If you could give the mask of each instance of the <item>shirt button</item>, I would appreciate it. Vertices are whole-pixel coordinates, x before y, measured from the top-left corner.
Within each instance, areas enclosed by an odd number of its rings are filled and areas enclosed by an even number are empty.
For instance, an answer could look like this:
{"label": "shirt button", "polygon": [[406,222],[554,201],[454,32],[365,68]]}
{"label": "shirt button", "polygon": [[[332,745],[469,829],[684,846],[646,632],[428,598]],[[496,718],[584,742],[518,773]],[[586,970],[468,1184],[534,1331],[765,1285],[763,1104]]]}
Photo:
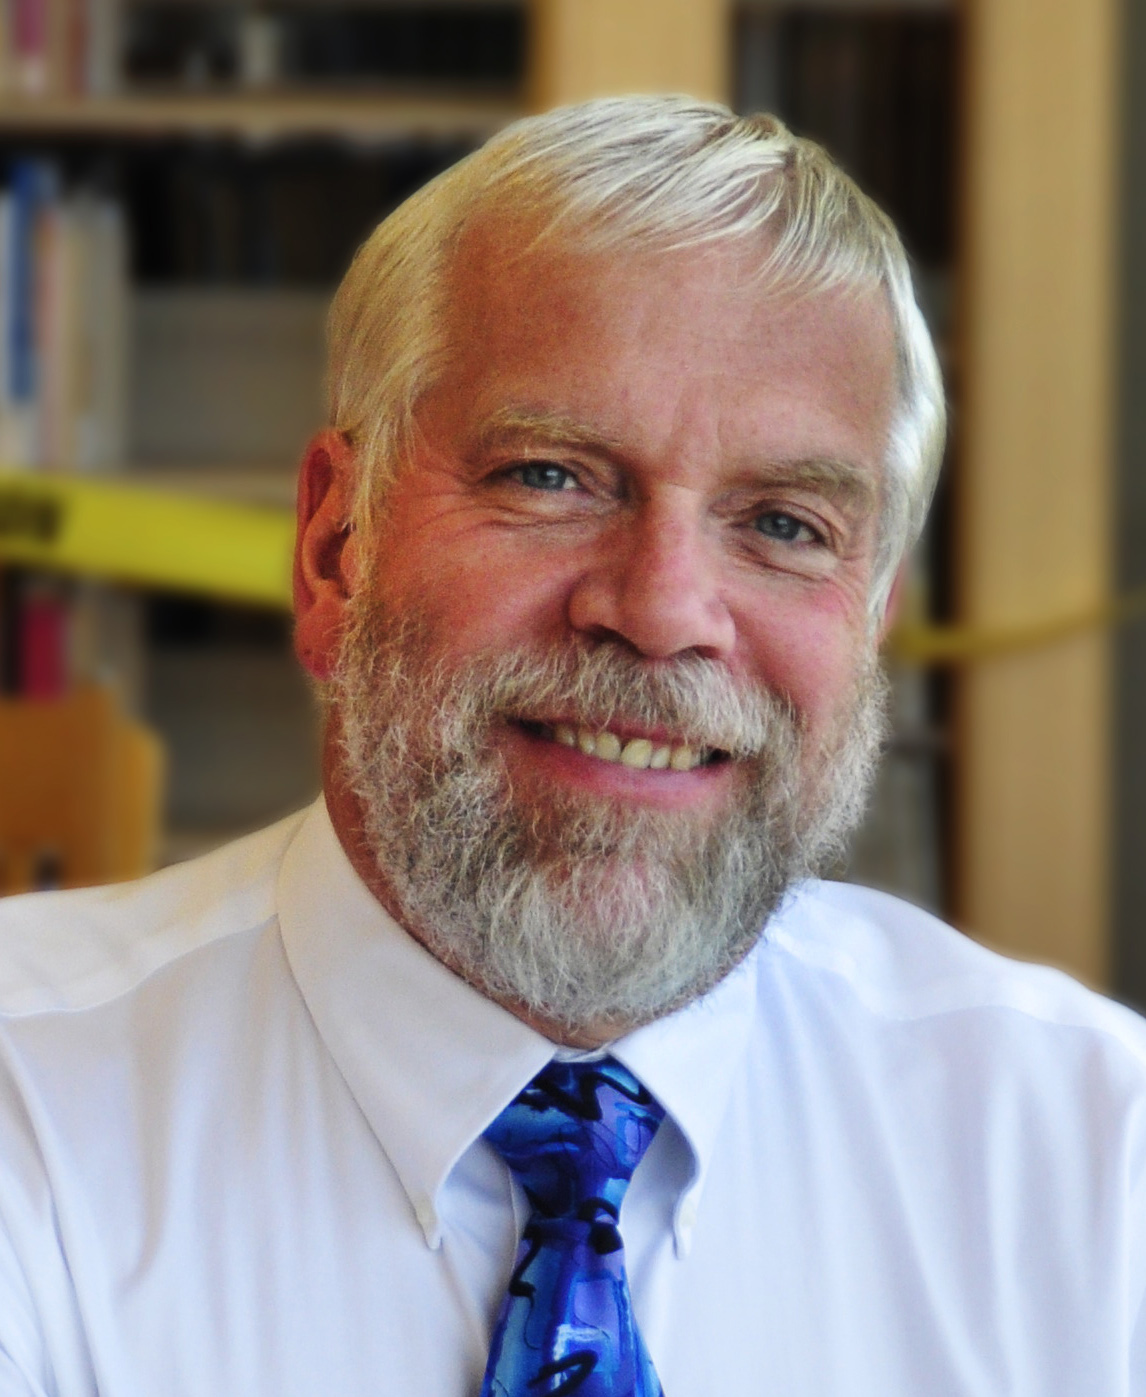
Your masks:
{"label": "shirt button", "polygon": [[687,1198],[681,1205],[679,1216],[679,1226],[686,1231],[691,1231],[695,1226],[697,1219],[697,1206],[693,1198]]}

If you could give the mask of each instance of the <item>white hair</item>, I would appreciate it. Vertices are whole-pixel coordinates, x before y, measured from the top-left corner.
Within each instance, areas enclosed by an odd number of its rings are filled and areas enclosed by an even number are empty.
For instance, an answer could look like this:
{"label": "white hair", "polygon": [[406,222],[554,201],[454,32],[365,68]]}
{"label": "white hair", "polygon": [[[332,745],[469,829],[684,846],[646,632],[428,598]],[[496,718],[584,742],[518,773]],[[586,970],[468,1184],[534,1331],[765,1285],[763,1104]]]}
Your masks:
{"label": "white hair", "polygon": [[483,215],[511,213],[536,232],[535,242],[553,238],[584,251],[675,250],[739,239],[760,247],[759,275],[788,290],[883,289],[890,305],[898,357],[898,399],[889,439],[880,533],[871,596],[873,615],[880,614],[900,562],[922,530],[944,450],[945,404],[940,370],[928,331],[915,299],[907,257],[892,222],[815,143],[794,136],[772,115],[738,117],[725,107],[680,97],[637,96],[592,101],[520,120],[417,192],[381,223],[359,251],[333,302],[329,325],[329,408],[331,424],[355,444],[361,466],[355,517],[365,527],[408,449],[416,405],[443,367],[446,350],[448,272],[463,231]]}

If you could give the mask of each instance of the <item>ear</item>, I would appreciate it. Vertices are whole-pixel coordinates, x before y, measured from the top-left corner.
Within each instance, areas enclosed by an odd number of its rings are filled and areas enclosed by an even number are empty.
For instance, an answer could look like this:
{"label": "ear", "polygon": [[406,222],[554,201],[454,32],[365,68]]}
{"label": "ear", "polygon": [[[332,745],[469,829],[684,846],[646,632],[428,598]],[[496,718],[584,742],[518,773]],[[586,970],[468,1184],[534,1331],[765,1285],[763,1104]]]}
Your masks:
{"label": "ear", "polygon": [[897,570],[884,605],[883,614],[880,620],[878,638],[880,645],[885,640],[898,618],[903,599],[909,571],[909,560],[905,558]]}
{"label": "ear", "polygon": [[332,671],[345,619],[345,608],[358,580],[357,551],[350,517],[356,471],[354,450],[342,433],[326,429],[310,442],[300,468],[297,502],[297,525],[293,578],[296,653],[303,666],[317,679],[326,680]]}

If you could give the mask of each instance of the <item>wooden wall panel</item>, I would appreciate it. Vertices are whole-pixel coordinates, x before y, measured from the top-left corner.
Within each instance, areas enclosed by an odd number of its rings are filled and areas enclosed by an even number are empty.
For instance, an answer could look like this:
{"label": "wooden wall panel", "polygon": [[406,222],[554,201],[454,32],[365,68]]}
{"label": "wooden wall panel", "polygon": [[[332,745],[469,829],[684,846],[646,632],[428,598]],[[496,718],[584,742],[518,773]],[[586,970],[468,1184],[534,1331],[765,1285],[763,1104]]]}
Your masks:
{"label": "wooden wall panel", "polygon": [[[1120,321],[1120,459],[1115,527],[1118,538],[1118,585],[1125,590],[1146,587],[1146,251],[1146,27],[1146,0],[1123,0],[1121,87],[1123,98],[1118,314]],[[1146,622],[1125,626],[1116,641],[1115,808],[1114,940],[1116,945],[1114,987],[1119,996],[1146,1009],[1146,690]]]}
{"label": "wooden wall panel", "polygon": [[[961,437],[958,488],[958,587],[963,620],[986,625],[1017,623],[1098,603],[1109,590],[1112,388],[1112,305],[1117,117],[1117,0],[976,0],[967,13]],[[1098,984],[1108,977],[1109,690],[1107,638],[1095,635],[972,667],[960,685],[958,722],[956,909],[961,924],[991,944],[1062,964]]]}
{"label": "wooden wall panel", "polygon": [[600,95],[641,91],[682,92],[701,98],[727,100],[730,19],[726,0],[535,0],[532,7],[533,51],[530,67],[533,105],[538,109]]}

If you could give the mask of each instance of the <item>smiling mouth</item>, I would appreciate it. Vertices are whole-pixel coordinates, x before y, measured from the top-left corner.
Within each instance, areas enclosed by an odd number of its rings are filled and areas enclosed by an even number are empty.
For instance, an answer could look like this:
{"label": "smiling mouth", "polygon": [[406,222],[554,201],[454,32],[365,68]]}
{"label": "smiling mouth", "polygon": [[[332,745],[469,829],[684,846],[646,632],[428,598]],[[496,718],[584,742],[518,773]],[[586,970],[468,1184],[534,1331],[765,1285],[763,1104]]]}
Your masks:
{"label": "smiling mouth", "polygon": [[637,770],[666,770],[684,772],[728,760],[728,753],[715,748],[695,747],[689,744],[660,742],[646,737],[623,737],[607,729],[597,730],[560,723],[552,724],[532,720],[518,719],[517,724],[532,736],[580,750],[584,755]]}

